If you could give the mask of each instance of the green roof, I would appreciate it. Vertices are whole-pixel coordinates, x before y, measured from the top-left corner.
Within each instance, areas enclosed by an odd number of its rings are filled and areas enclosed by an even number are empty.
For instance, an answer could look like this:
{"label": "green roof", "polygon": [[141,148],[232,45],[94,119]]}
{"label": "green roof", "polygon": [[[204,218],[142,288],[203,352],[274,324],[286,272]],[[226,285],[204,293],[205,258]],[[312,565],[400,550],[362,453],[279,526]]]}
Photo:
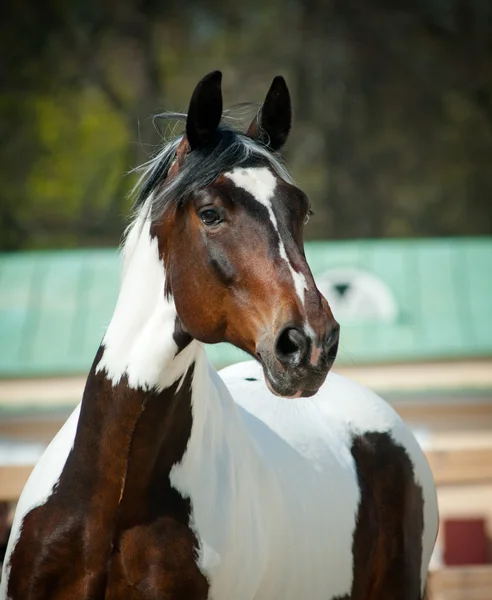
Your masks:
{"label": "green roof", "polygon": [[[492,238],[461,238],[432,240],[371,240],[336,242],[313,242],[306,244],[306,253],[316,279],[333,304],[335,315],[342,324],[341,343],[338,362],[351,364],[433,360],[492,356]],[[117,297],[119,282],[119,263],[116,249],[83,249],[68,251],[47,251],[0,254],[0,377],[45,376],[87,373],[110,318]],[[211,358],[218,367],[245,358],[244,354],[228,345],[221,344],[209,348]]]}

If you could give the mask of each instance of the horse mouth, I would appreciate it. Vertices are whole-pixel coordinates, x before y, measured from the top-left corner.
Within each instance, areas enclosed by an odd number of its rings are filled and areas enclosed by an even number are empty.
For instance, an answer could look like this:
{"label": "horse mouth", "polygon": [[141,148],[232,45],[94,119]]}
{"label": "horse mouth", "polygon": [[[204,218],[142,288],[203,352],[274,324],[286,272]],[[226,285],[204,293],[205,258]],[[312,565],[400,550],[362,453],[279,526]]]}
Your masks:
{"label": "horse mouth", "polygon": [[285,378],[279,379],[274,376],[269,368],[261,361],[265,382],[269,390],[273,395],[287,399],[308,398],[316,394],[326,378],[327,374],[318,372],[298,378],[296,377],[294,382],[289,376],[289,382]]}
{"label": "horse mouth", "polygon": [[290,390],[286,388],[280,387],[276,381],[268,374],[264,367],[264,374],[265,382],[270,392],[276,396],[288,399],[295,399],[301,397],[303,391],[299,390]]}

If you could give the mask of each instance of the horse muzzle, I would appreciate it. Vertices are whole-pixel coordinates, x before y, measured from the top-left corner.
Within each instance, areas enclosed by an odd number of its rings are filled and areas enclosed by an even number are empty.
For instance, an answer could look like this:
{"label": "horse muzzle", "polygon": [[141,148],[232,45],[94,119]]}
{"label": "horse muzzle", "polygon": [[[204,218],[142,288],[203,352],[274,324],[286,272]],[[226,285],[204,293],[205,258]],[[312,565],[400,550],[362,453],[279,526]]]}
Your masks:
{"label": "horse muzzle", "polygon": [[289,326],[282,328],[274,338],[273,343],[267,339],[262,340],[258,345],[256,355],[263,367],[266,383],[272,393],[278,396],[289,398],[308,397],[314,395],[324,382],[337,354],[340,329],[338,323],[334,322],[332,326],[319,342],[312,331],[307,328]]}

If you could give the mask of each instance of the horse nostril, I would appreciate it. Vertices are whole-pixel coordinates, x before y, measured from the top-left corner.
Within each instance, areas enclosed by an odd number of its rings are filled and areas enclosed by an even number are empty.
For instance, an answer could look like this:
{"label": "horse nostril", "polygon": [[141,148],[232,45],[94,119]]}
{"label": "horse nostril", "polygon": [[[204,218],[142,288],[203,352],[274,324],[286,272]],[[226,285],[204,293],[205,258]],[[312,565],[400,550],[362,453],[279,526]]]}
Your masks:
{"label": "horse nostril", "polygon": [[333,327],[328,337],[325,341],[324,346],[324,351],[329,358],[335,359],[337,354],[340,332],[340,327],[337,322]]}
{"label": "horse nostril", "polygon": [[275,352],[278,359],[283,365],[290,366],[297,366],[306,358],[309,347],[309,342],[305,333],[301,330],[296,328],[288,327],[281,332],[277,338],[275,346]]}

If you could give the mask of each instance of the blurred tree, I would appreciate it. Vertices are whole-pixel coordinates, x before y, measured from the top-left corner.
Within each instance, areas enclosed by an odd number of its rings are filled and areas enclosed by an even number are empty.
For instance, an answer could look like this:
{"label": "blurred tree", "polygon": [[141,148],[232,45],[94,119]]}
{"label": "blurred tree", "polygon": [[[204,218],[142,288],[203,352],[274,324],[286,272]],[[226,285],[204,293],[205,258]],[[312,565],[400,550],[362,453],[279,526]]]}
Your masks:
{"label": "blurred tree", "polygon": [[371,2],[307,0],[301,11],[302,50],[297,55],[297,83],[313,156],[306,155],[309,177],[316,171],[316,199],[322,210],[322,219],[317,221],[316,237],[350,237],[473,234],[492,232],[487,189],[492,186],[492,135],[490,103],[492,88],[492,3],[478,1],[470,3],[409,0],[396,4],[380,0]]}
{"label": "blurred tree", "polygon": [[318,238],[471,234],[491,233],[489,198],[492,191],[492,1],[485,0],[404,0],[396,4],[383,0],[362,3],[355,0],[250,0],[246,2],[190,0],[185,4],[172,0],[165,3],[154,0],[77,0],[36,2],[25,0],[8,3],[0,28],[0,51],[4,59],[0,66],[0,135],[0,249],[38,246],[117,243],[130,204],[127,194],[134,180],[122,174],[149,156],[161,138],[150,115],[165,109],[185,110],[195,80],[215,67],[223,69],[226,103],[262,99],[274,74],[286,74],[293,91],[296,123],[286,152],[299,184],[311,195],[316,213],[306,233]]}

